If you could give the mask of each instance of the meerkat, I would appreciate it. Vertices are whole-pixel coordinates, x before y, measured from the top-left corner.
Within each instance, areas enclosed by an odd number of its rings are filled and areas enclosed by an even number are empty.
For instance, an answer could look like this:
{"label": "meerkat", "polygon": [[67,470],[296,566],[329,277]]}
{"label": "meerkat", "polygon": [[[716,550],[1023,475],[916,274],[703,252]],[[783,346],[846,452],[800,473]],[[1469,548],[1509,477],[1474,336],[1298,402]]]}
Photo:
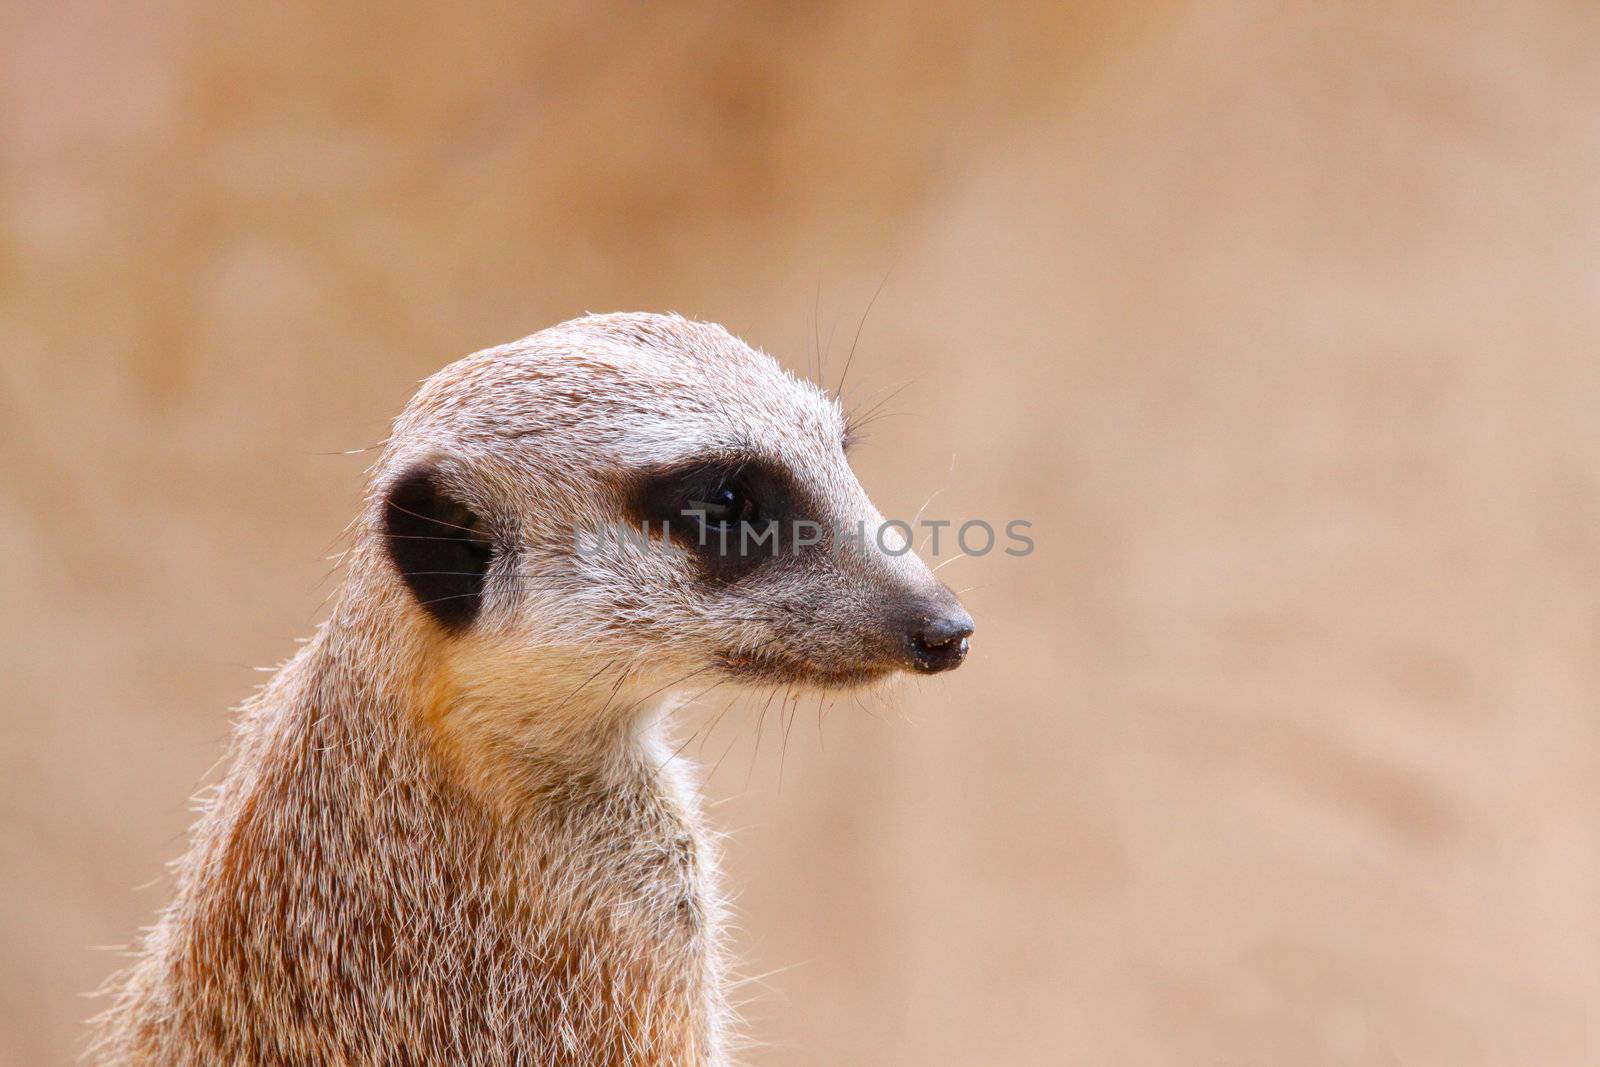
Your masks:
{"label": "meerkat", "polygon": [[[690,693],[716,683],[835,688],[865,686],[896,670],[938,672],[961,664],[974,624],[957,599],[897,537],[849,536],[883,523],[847,463],[848,427],[836,400],[718,327],[673,315],[589,315],[458,361],[428,379],[401,415],[373,472],[331,616],[241,712],[229,771],[205,805],[177,874],[175,895],[119,984],[95,1049],[101,1062],[126,1065],[724,1065],[730,1059],[715,856],[686,769],[667,743],[668,716]],[[803,520],[818,531],[774,552],[726,536]],[[640,529],[588,551],[574,530]]]}

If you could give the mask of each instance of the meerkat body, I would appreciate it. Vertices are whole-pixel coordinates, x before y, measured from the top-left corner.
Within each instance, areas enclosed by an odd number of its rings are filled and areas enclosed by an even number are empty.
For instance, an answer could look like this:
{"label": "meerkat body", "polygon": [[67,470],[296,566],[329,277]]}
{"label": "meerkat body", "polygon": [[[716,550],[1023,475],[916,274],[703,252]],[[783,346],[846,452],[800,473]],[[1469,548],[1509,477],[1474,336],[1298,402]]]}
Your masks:
{"label": "meerkat body", "polygon": [[[660,315],[592,316],[466,359],[432,377],[398,421],[356,531],[344,587],[328,622],[243,710],[231,768],[202,813],[171,903],[122,982],[97,1046],[104,1063],[179,1065],[339,1064],[724,1065],[728,1056],[715,861],[691,786],[665,740],[666,718],[685,693],[725,680],[752,685],[858,685],[898,667],[930,671],[959,664],[971,622],[914,556],[835,551],[831,539],[772,557],[704,545],[706,526],[725,531],[792,518],[881,521],[842,460],[844,426],[834,402],[715,327]],[[574,529],[693,513],[700,526],[593,554],[577,550]]]}

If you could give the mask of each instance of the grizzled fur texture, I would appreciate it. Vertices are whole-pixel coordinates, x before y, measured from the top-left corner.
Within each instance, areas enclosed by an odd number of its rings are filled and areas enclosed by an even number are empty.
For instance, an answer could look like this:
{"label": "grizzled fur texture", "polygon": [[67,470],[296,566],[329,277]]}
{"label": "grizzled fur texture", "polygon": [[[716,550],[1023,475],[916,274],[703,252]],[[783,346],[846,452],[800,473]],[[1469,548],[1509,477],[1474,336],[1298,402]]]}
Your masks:
{"label": "grizzled fur texture", "polygon": [[[843,457],[844,420],[833,399],[718,328],[669,315],[589,316],[454,363],[427,381],[400,418],[374,474],[332,617],[243,709],[230,770],[205,808],[177,874],[177,893],[118,986],[95,1049],[102,1062],[133,1065],[722,1065],[729,1058],[713,851],[681,759],[671,759],[664,719],[685,696],[717,683],[853,686],[905,665],[899,640],[883,636],[885,603],[954,603],[915,555],[818,551],[733,575],[708,573],[688,549],[576,552],[572,527],[630,521],[650,480],[706,459],[781,471],[789,494],[825,525],[880,521]],[[442,550],[483,551],[458,595],[472,608],[453,612],[421,597],[432,578],[396,564],[424,534],[395,535],[397,486],[419,479],[455,509],[431,520]]]}

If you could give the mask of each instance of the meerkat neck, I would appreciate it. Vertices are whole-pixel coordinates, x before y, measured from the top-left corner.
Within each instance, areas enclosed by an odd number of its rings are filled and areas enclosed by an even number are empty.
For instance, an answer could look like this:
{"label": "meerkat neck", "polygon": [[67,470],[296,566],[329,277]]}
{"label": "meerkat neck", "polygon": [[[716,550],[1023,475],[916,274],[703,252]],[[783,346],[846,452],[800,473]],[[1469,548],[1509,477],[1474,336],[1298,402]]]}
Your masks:
{"label": "meerkat neck", "polygon": [[[472,786],[483,799],[504,791],[498,785],[530,782],[542,776],[605,775],[616,772],[631,780],[654,753],[670,712],[681,702],[677,688],[615,660],[597,663],[573,651],[509,649],[487,636],[446,636],[411,609],[402,591],[364,583],[345,595],[329,626],[312,642],[324,665],[306,673],[322,684],[333,679],[332,694],[344,703],[343,714],[353,722],[396,722],[462,783]],[[316,703],[322,697],[310,692],[304,696]],[[363,575],[379,568],[359,567]]]}
{"label": "meerkat neck", "polygon": [[470,705],[455,697],[438,643],[420,626],[393,625],[366,598],[360,615],[340,611],[247,708],[238,730],[237,757],[179,870],[179,890],[108,1020],[107,1049],[121,1063],[405,1062],[416,1047],[433,1047],[450,1063],[719,1064],[722,1007],[717,942],[720,909],[711,881],[711,859],[690,789],[661,769],[660,746],[649,726],[615,737],[615,744],[511,745],[512,733],[468,728]]}
{"label": "meerkat neck", "polygon": [[[339,784],[341,772],[392,789],[394,768],[414,774],[451,816],[469,810],[477,821],[533,834],[565,804],[588,801],[587,792],[648,797],[677,811],[685,821],[698,819],[698,794],[687,781],[684,762],[673,760],[666,741],[670,717],[682,700],[679,690],[608,663],[599,667],[556,652],[522,661],[515,670],[504,670],[497,650],[461,640],[443,640],[425,624],[402,612],[395,623],[367,610],[352,618],[341,613],[306,649],[306,670],[285,672],[289,684],[278,700],[286,709],[285,730],[300,721],[308,735],[301,741],[284,738],[279,748],[357,746],[366,758],[323,769],[322,785]],[[379,599],[367,592],[358,601],[369,606]]]}

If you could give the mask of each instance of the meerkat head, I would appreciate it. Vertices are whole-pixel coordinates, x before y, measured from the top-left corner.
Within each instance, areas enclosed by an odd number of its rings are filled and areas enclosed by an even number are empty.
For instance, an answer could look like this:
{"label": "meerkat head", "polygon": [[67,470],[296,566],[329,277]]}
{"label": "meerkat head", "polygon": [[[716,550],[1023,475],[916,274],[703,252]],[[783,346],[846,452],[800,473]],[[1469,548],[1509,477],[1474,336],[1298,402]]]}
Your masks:
{"label": "meerkat head", "polygon": [[671,316],[630,314],[586,317],[460,361],[429,379],[402,415],[375,478],[370,518],[393,583],[445,642],[470,649],[474,667],[506,678],[557,661],[565,673],[610,666],[665,685],[680,677],[841,688],[868,683],[899,670],[932,674],[961,664],[974,626],[966,611],[875,509],[848,465],[846,424],[837,401],[718,327]]}

